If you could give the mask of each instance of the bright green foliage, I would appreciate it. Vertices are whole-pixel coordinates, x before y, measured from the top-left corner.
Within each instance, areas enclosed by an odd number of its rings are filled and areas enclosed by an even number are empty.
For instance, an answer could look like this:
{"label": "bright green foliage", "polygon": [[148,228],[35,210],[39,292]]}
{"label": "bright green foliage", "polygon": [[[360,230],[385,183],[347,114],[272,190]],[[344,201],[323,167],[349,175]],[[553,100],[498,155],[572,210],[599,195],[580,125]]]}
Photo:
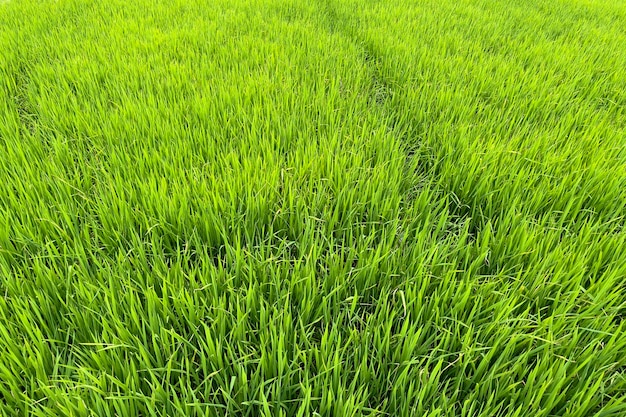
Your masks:
{"label": "bright green foliage", "polygon": [[167,0],[12,0],[0,2],[0,415],[13,416],[326,416],[605,417],[626,414],[626,2],[610,0]]}

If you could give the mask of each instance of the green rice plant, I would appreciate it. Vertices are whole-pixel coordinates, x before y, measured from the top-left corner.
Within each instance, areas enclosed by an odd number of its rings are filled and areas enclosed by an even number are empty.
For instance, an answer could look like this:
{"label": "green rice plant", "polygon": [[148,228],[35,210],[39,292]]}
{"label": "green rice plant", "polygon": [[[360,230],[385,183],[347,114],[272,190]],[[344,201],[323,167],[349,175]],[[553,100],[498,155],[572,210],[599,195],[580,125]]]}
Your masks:
{"label": "green rice plant", "polygon": [[162,1],[12,0],[0,3],[0,414],[8,416],[534,416],[626,416],[626,233],[624,226],[626,211],[626,5],[613,1],[469,0],[446,1],[330,0],[308,3],[292,0],[182,0]]}

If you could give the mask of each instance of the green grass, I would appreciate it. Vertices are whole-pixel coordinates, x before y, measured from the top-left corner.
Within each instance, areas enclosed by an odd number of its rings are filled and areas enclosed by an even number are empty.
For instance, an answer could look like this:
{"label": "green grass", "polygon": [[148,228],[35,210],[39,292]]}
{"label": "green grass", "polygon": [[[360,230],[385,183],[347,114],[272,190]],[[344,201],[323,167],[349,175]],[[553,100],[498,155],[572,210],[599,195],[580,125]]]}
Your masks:
{"label": "green grass", "polygon": [[9,0],[0,5],[0,416],[329,416],[604,417],[626,414],[626,2],[603,0],[325,0],[313,1],[285,0]]}

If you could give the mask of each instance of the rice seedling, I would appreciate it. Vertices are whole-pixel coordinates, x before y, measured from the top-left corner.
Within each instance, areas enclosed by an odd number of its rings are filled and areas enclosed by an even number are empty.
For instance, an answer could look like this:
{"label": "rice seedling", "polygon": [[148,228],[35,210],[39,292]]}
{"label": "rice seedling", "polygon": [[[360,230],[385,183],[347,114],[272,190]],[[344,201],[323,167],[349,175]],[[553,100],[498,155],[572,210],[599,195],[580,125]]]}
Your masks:
{"label": "rice seedling", "polygon": [[470,0],[327,0],[309,3],[292,0],[139,0],[15,0],[0,3],[0,410],[2,416],[534,416],[626,416],[626,280],[626,5],[614,1]]}

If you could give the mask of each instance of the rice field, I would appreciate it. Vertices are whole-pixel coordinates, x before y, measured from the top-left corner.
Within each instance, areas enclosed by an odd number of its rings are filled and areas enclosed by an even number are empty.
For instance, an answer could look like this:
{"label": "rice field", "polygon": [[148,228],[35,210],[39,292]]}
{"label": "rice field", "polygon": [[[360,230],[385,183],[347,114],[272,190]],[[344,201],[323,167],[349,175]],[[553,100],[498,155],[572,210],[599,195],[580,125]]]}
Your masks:
{"label": "rice field", "polygon": [[620,417],[626,412],[626,2],[603,0],[136,0],[0,0],[0,416],[237,416]]}

